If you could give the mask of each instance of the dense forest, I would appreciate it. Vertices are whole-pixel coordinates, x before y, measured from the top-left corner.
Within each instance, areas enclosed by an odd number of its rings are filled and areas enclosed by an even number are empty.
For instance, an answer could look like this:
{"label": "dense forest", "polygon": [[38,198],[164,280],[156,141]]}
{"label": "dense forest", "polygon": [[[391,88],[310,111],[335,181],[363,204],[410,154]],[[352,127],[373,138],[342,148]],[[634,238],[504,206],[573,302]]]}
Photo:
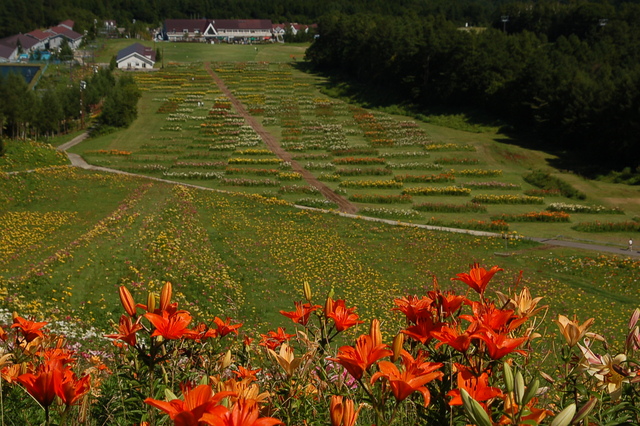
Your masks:
{"label": "dense forest", "polygon": [[269,1],[249,0],[16,0],[0,3],[0,37],[55,24],[66,19],[75,20],[77,32],[96,30],[102,19],[116,19],[119,27],[158,27],[165,18],[213,18],[222,19],[263,18],[278,22],[318,23],[319,37],[308,50],[307,58],[315,69],[339,79],[357,83],[368,93],[395,95],[388,100],[428,111],[443,107],[482,110],[500,119],[521,134],[526,133],[556,149],[572,153],[592,153],[591,165],[620,170],[626,167],[640,173],[640,1],[613,1],[411,0],[273,0]]}
{"label": "dense forest", "polygon": [[640,11],[639,4],[624,4],[619,7],[593,3],[562,5],[545,3],[527,4],[504,4],[507,15],[486,29],[476,30],[460,27],[443,17],[408,15],[395,17],[372,14],[327,14],[319,20],[319,38],[307,51],[307,57],[319,70],[365,85],[368,91],[399,94],[397,98],[426,109],[435,107],[474,108],[488,111],[512,124],[515,129],[535,136],[556,150],[591,155],[588,159],[592,168],[637,169],[640,164]]}

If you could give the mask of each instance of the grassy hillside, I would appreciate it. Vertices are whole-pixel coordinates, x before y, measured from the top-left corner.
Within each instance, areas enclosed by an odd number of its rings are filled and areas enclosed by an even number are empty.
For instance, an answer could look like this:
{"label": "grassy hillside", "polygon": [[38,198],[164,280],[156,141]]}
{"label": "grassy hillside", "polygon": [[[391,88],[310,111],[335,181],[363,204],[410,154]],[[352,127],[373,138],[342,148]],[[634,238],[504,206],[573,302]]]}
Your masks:
{"label": "grassy hillside", "polygon": [[[117,133],[87,141],[73,150],[95,164],[226,190],[258,193],[305,205],[333,207],[271,153],[255,132],[238,115],[204,68],[203,61],[211,61],[215,71],[243,104],[300,164],[360,208],[362,214],[421,223],[515,233],[526,236],[594,241],[625,247],[629,237],[640,238],[640,209],[638,188],[589,180],[552,168],[553,156],[524,148],[492,127],[474,127],[464,132],[463,116],[438,116],[430,120],[438,125],[413,120],[400,116],[366,110],[321,94],[325,80],[297,71],[293,57],[299,58],[305,46],[275,45],[213,45],[163,43],[167,65],[162,71],[134,74],[143,92],[139,110],[139,118],[130,128]],[[524,180],[524,176],[535,170],[564,181],[574,192],[588,195],[583,199],[543,190]],[[555,217],[547,211],[559,203],[590,211],[568,211],[564,217]],[[581,222],[592,230],[602,224],[610,224],[608,232],[585,232],[584,228],[574,229]],[[445,191],[450,187],[465,188],[454,196]]]}

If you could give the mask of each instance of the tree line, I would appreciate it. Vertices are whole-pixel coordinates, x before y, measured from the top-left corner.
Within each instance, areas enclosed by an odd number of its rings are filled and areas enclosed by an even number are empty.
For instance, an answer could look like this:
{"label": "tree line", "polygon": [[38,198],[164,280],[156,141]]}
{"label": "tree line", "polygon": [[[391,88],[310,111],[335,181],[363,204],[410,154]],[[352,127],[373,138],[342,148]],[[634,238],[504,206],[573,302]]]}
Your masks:
{"label": "tree line", "polygon": [[48,137],[77,128],[83,114],[86,118],[95,109],[101,109],[98,125],[104,127],[127,127],[137,117],[137,104],[140,94],[132,77],[126,75],[116,79],[109,69],[100,69],[87,81],[85,86],[81,87],[80,83],[48,85],[38,90],[32,90],[21,74],[11,73],[4,77],[0,76],[0,109],[0,137],[21,138],[35,138]]}
{"label": "tree line", "polygon": [[462,28],[443,16],[419,16],[412,14],[397,17],[373,14],[356,14],[332,13],[319,20],[319,37],[307,51],[307,58],[316,69],[340,78],[357,82],[371,92],[396,94],[395,101],[408,102],[420,108],[428,109],[438,106],[474,108],[489,111],[513,124],[522,131],[533,133],[559,150],[593,154],[599,164],[610,168],[639,167],[640,158],[640,5],[626,3],[616,7],[590,3],[573,3],[568,5],[507,5],[508,19],[497,19],[488,28],[481,30]]}
{"label": "tree line", "polygon": [[71,19],[76,23],[75,31],[80,32],[94,30],[94,19],[100,26],[105,19],[116,20],[119,26],[128,29],[141,23],[155,26],[160,25],[165,19],[194,18],[225,19],[271,19],[274,23],[295,22],[306,24],[315,23],[322,15],[335,12],[347,14],[355,14],[368,12],[392,16],[399,16],[411,11],[419,16],[440,15],[459,24],[470,22],[476,25],[488,25],[496,14],[502,0],[393,0],[273,0],[269,1],[251,0],[50,0],[13,0],[9,2],[0,2],[0,38],[19,33],[25,33],[37,28],[53,26],[64,20]]}

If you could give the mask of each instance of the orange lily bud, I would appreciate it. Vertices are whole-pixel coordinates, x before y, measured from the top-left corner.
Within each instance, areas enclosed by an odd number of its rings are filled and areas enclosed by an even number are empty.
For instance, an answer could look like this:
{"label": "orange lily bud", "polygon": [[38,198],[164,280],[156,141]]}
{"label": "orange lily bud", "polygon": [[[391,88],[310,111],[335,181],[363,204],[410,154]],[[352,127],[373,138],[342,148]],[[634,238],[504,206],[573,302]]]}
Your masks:
{"label": "orange lily bud", "polygon": [[395,362],[400,356],[401,352],[403,348],[404,338],[404,334],[402,333],[398,333],[394,338],[392,345],[393,354],[390,361]]}
{"label": "orange lily bud", "polygon": [[131,294],[125,286],[120,286],[119,290],[119,294],[120,300],[127,314],[132,317],[136,315],[136,307],[135,303]]}
{"label": "orange lily bud", "polygon": [[373,343],[373,347],[375,347],[382,344],[382,336],[380,328],[380,323],[378,319],[373,319],[371,323],[370,328],[369,334],[372,339]]}
{"label": "orange lily bud", "polygon": [[170,301],[172,293],[172,285],[170,282],[166,282],[163,287],[161,291],[160,300],[160,304],[159,308],[163,311],[167,309],[170,303]]}
{"label": "orange lily bud", "polygon": [[305,299],[310,303],[311,303],[312,294],[310,286],[308,282],[306,280],[303,284],[303,288],[304,294]]}
{"label": "orange lily bud", "polygon": [[221,361],[221,367],[223,368],[227,368],[230,364],[231,366],[232,358],[231,352],[229,349],[225,354]]}
{"label": "orange lily bud", "polygon": [[330,417],[332,426],[341,426],[344,412],[343,397],[336,395],[332,395],[330,405]]}
{"label": "orange lily bud", "polygon": [[326,318],[328,318],[328,315],[333,313],[333,299],[329,296],[328,296],[325,303],[324,313]]}
{"label": "orange lily bud", "polygon": [[155,295],[151,292],[148,293],[147,302],[147,311],[150,312],[154,312],[155,310]]}

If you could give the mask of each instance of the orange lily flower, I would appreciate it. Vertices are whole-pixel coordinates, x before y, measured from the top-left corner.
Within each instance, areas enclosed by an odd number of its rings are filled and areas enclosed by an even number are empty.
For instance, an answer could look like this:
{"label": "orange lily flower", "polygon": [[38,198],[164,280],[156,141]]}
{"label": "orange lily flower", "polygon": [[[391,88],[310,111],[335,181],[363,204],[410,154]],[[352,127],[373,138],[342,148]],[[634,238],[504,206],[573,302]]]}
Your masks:
{"label": "orange lily flower", "polygon": [[122,340],[123,341],[131,346],[135,346],[137,342],[136,334],[139,330],[143,329],[142,325],[137,322],[133,323],[131,317],[123,314],[120,319],[119,324],[118,333],[114,334],[106,335],[107,338]]}
{"label": "orange lily flower", "polygon": [[238,329],[244,324],[240,323],[231,325],[231,320],[228,316],[225,321],[224,321],[217,317],[215,317],[214,322],[217,326],[217,334],[219,337],[223,337],[232,332],[238,335]]}
{"label": "orange lily flower", "polygon": [[423,344],[427,344],[433,338],[432,331],[437,331],[441,330],[443,323],[434,323],[433,318],[419,318],[416,325],[410,327],[404,330],[400,332],[416,340],[421,342]]}
{"label": "orange lily flower", "polygon": [[70,370],[65,370],[63,373],[63,378],[58,384],[57,382],[55,391],[65,405],[69,406],[75,403],[90,390],[90,376],[86,375],[78,380],[74,373]]}
{"label": "orange lily flower", "polygon": [[270,417],[259,418],[259,408],[256,402],[252,400],[239,400],[233,407],[231,411],[225,408],[225,412],[215,413],[211,414],[207,413],[203,415],[202,420],[207,424],[218,426],[266,426],[283,425],[284,423],[277,419]]}
{"label": "orange lily flower", "polygon": [[449,292],[443,293],[438,290],[436,291],[431,291],[427,294],[434,300],[434,306],[442,317],[449,317],[455,313],[460,307],[464,303],[468,302],[468,299],[464,296]]}
{"label": "orange lily flower", "polygon": [[499,309],[492,303],[488,303],[470,302],[474,315],[460,315],[461,318],[471,322],[476,322],[482,327],[498,332],[508,332],[514,330],[524,323],[528,319],[525,317],[519,317],[515,315],[513,310]]}
{"label": "orange lily flower", "polygon": [[468,349],[471,344],[472,339],[476,337],[470,328],[476,329],[475,325],[472,324],[466,331],[462,333],[456,327],[456,329],[446,326],[441,327],[439,331],[437,330],[431,331],[431,336],[440,341],[436,346],[436,349],[443,344],[447,344],[456,350],[463,353],[467,352]]}
{"label": "orange lily flower", "polygon": [[380,371],[374,374],[371,379],[372,384],[380,378],[384,377],[388,380],[393,394],[398,402],[401,402],[414,392],[418,391],[423,394],[425,408],[430,402],[430,392],[424,385],[443,376],[442,372],[436,370],[443,366],[443,363],[423,362],[424,354],[420,353],[418,358],[414,359],[408,352],[402,351],[402,360],[403,368],[401,371],[394,363],[387,361],[380,361],[378,364]]}
{"label": "orange lily flower", "polygon": [[471,370],[460,364],[456,363],[454,364],[457,371],[457,379],[458,389],[451,390],[447,395],[454,398],[449,403],[450,406],[463,405],[460,389],[465,389],[473,399],[481,403],[496,397],[503,397],[502,391],[498,388],[489,386],[489,375],[484,371],[480,376],[476,376]]}
{"label": "orange lily flower", "polygon": [[293,322],[306,326],[308,322],[311,313],[321,307],[320,305],[312,305],[309,303],[294,302],[296,307],[295,311],[287,312],[283,310],[280,311],[281,314],[293,320]]}
{"label": "orange lily flower", "polygon": [[[16,381],[24,386],[28,393],[45,408],[52,404],[56,395],[56,387],[59,386],[62,379],[62,373],[59,368],[55,368],[55,366],[50,364],[41,364],[35,373],[26,373],[17,377]],[[59,362],[54,364],[60,366]]]}
{"label": "orange lily flower", "polygon": [[191,321],[192,317],[187,311],[178,311],[172,315],[167,310],[163,310],[161,315],[153,313],[147,313],[143,315],[154,325],[155,329],[151,336],[161,336],[166,339],[170,340],[182,338],[185,334],[190,334],[190,331],[187,327]]}
{"label": "orange lily flower", "polygon": [[361,407],[354,411],[354,400],[346,398],[344,400],[342,396],[332,395],[330,405],[330,412],[331,426],[352,426],[356,423]]}
{"label": "orange lily flower", "polygon": [[275,350],[279,345],[287,341],[295,335],[285,333],[285,331],[282,327],[278,327],[277,332],[273,331],[268,331],[267,335],[261,334],[262,339],[259,345],[267,347],[269,349]]}
{"label": "orange lily flower", "polygon": [[516,338],[510,338],[505,334],[496,333],[490,330],[483,330],[475,335],[486,343],[487,351],[488,355],[494,360],[499,359],[510,353],[515,352],[525,355],[528,354],[523,350],[515,349],[528,339],[528,337]]}
{"label": "orange lily flower", "polygon": [[495,273],[504,269],[495,266],[488,271],[481,267],[480,267],[478,263],[474,263],[469,273],[458,273],[456,278],[452,278],[451,281],[456,280],[463,281],[478,293],[483,295],[486,287]]}
{"label": "orange lily flower", "polygon": [[25,319],[19,316],[15,316],[13,319],[13,323],[10,328],[18,328],[23,335],[26,341],[29,342],[33,341],[36,337],[43,337],[42,327],[48,324],[47,322],[36,322]]}
{"label": "orange lily flower", "polygon": [[222,392],[214,394],[209,385],[200,385],[193,389],[185,390],[184,395],[184,400],[176,399],[167,402],[150,398],[144,400],[145,403],[166,412],[176,425],[191,426],[197,426],[201,425],[205,414],[212,414],[223,413],[227,411],[226,407],[219,405],[219,402],[226,397],[233,395],[233,392]]}
{"label": "orange lily flower", "polygon": [[257,378],[256,374],[261,371],[261,367],[254,370],[242,366],[238,366],[238,370],[232,372],[240,379],[251,379],[251,381],[257,380]]}
{"label": "orange lily flower", "polygon": [[355,307],[351,308],[346,308],[344,300],[337,300],[333,306],[333,311],[326,316],[332,318],[335,324],[336,330],[340,332],[345,330],[355,325],[360,324],[365,322],[360,320],[359,321],[359,317],[355,312]]}
{"label": "orange lily flower", "polygon": [[[551,410],[536,408],[535,406],[538,402],[538,398],[532,398],[526,405],[523,410],[522,416],[520,418],[520,425],[533,425],[531,424],[539,425],[547,416],[551,416],[554,414]],[[505,407],[504,409],[507,413],[511,413],[512,416],[520,410],[519,406],[511,402],[512,398],[508,397],[504,394],[503,398],[505,402]],[[512,418],[504,414],[497,424],[500,425],[510,425],[514,424]]]}
{"label": "orange lily flower", "polygon": [[393,300],[397,307],[392,309],[404,313],[408,322],[415,324],[419,318],[433,317],[433,311],[432,306],[434,301],[431,299],[424,296],[418,300],[418,296],[413,296],[409,296],[400,298]]}
{"label": "orange lily flower", "polygon": [[393,354],[386,344],[382,344],[374,346],[372,337],[369,335],[361,335],[356,341],[355,347],[347,346],[340,347],[337,358],[329,358],[329,360],[337,362],[343,366],[355,379],[361,379],[365,371],[369,369],[375,362],[382,358]]}

